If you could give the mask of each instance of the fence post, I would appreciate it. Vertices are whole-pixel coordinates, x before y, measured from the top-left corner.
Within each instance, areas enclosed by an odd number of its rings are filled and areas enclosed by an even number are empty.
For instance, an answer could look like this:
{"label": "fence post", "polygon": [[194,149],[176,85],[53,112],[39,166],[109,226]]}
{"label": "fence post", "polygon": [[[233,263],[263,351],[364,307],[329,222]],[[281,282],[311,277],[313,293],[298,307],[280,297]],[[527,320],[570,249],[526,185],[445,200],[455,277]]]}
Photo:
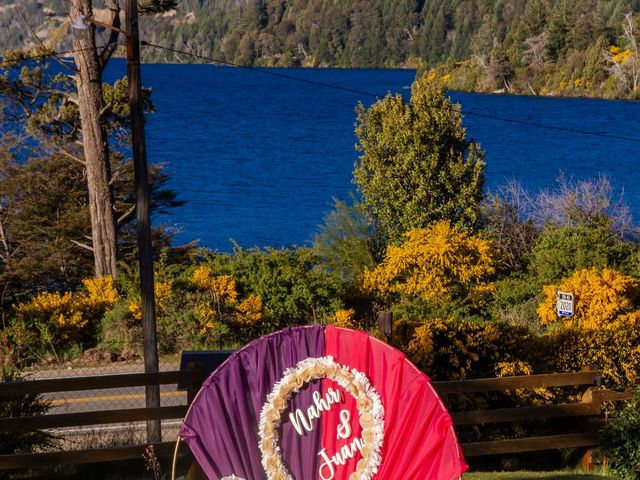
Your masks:
{"label": "fence post", "polygon": [[[581,398],[582,403],[589,403],[595,414],[599,412],[602,406],[603,401],[601,396],[603,391],[599,389],[602,382],[601,375],[599,374],[594,377],[593,386],[588,388],[583,394]],[[601,464],[596,453],[597,449],[588,448],[581,459],[581,467],[583,472],[588,473],[594,470],[594,468]],[[592,372],[597,373],[598,369],[596,365],[590,364],[581,366],[581,372]],[[592,423],[589,427],[593,428]]]}
{"label": "fence post", "polygon": [[187,391],[187,402],[190,406],[204,381],[203,374],[202,364],[195,362],[188,362],[186,365],[186,371],[192,373],[192,377],[191,377]]}
{"label": "fence post", "polygon": [[376,317],[377,315],[377,320],[378,324],[382,331],[388,339],[391,339],[393,331],[393,316],[391,311],[384,310],[386,311],[378,311]]}

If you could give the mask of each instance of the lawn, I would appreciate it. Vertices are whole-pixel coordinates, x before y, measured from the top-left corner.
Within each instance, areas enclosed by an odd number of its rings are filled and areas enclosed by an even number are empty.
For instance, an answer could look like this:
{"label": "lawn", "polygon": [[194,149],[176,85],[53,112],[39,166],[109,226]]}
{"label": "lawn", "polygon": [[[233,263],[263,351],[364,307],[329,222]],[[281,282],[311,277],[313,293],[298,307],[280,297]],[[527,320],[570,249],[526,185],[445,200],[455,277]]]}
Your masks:
{"label": "lawn", "polygon": [[463,480],[531,480],[541,479],[548,480],[615,480],[616,477],[597,474],[591,474],[579,473],[568,471],[555,471],[553,472],[474,472],[463,475]]}

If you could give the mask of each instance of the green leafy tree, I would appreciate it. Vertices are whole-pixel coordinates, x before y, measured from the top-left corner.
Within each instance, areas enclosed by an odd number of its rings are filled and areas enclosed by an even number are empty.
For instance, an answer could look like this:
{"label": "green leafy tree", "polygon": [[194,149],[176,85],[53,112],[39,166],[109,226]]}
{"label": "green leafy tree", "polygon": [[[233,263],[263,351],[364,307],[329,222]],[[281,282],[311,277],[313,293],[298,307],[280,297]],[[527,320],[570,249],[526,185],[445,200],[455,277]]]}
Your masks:
{"label": "green leafy tree", "polygon": [[[41,291],[58,290],[65,291],[74,290],[82,280],[92,275],[93,257],[86,240],[91,238],[86,182],[83,165],[61,154],[35,156],[28,159],[21,159],[7,149],[13,144],[7,141],[0,150],[0,307],[3,321],[11,313],[11,306]],[[111,170],[119,174],[113,180],[114,204],[118,213],[117,228],[121,259],[132,263],[137,254],[134,208],[133,167],[131,162],[112,154]],[[176,199],[175,192],[165,187],[168,177],[159,165],[151,165],[150,170],[151,202],[154,212],[164,212],[183,203]],[[171,233],[159,226],[152,231],[155,247],[167,246],[171,239]]]}
{"label": "green leafy tree", "polygon": [[332,273],[342,281],[351,284],[360,283],[366,268],[372,269],[377,262],[381,260],[384,248],[384,244],[377,234],[376,230],[358,204],[349,206],[346,202],[335,200],[334,210],[326,216],[324,222],[314,240],[314,249],[320,258],[322,263],[328,271]]}
{"label": "green leafy tree", "polygon": [[413,83],[410,103],[405,103],[400,95],[388,95],[367,109],[363,105],[359,105],[356,129],[358,143],[356,147],[362,154],[354,169],[354,180],[361,195],[361,202],[372,219],[379,223],[384,235],[394,242],[401,240],[403,233],[413,228],[424,228],[438,220],[445,219],[465,229],[474,230],[479,226],[479,204],[482,198],[484,155],[478,144],[467,140],[460,111],[445,95],[444,86],[423,75]]}

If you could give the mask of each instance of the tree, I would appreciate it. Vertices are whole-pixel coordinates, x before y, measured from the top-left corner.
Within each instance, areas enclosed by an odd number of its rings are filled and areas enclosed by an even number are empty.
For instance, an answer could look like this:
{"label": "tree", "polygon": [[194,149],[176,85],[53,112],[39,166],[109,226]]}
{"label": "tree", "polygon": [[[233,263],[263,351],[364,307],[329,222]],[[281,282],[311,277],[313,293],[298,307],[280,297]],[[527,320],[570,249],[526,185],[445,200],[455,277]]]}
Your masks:
{"label": "tree", "polygon": [[636,20],[632,14],[629,13],[625,15],[623,25],[623,33],[621,40],[626,48],[623,50],[617,47],[612,47],[604,53],[608,66],[607,69],[612,75],[618,79],[627,94],[636,95],[640,86],[640,51],[636,24]]}
{"label": "tree", "polygon": [[[18,80],[13,80],[7,71],[0,82],[3,108],[19,114],[28,134],[37,136],[37,141],[48,146],[51,152],[65,155],[84,165],[91,227],[91,245],[83,245],[93,253],[94,271],[97,277],[108,275],[115,277],[118,240],[116,234],[118,223],[135,211],[117,212],[114,206],[113,180],[117,177],[118,172],[112,177],[111,166],[113,153],[109,148],[115,138],[109,136],[115,127],[128,123],[126,83],[121,82],[113,87],[102,85],[102,74],[117,45],[120,29],[120,0],[105,0],[110,16],[108,23],[110,31],[106,45],[99,49],[97,45],[92,0],[70,0],[69,15],[73,22],[85,23],[86,29],[74,29],[73,48],[74,62],[73,66],[56,58],[43,42],[38,60],[51,56],[71,71],[75,89],[71,84],[70,78],[61,74],[51,74],[46,67],[28,65],[22,69]],[[151,14],[176,7],[176,0],[147,0],[141,3],[141,11]],[[3,59],[3,68],[11,68],[33,59],[21,52],[9,52]]]}
{"label": "tree", "polygon": [[569,40],[569,30],[566,0],[556,5],[550,19],[548,30],[548,39],[547,48],[548,54],[551,60],[555,61],[567,51]]}
{"label": "tree", "polygon": [[526,39],[524,43],[526,47],[525,51],[523,52],[522,61],[525,65],[529,65],[535,68],[541,68],[548,62],[548,35],[546,31],[538,35]]}
{"label": "tree", "polygon": [[[100,54],[97,47],[95,27],[92,23],[88,29],[73,39],[73,44],[76,73],[75,77],[77,93],[84,161],[86,169],[95,275],[98,277],[106,275],[116,276],[116,229],[110,185],[111,175],[109,168],[109,144],[102,117],[107,106],[102,93],[102,73],[115,49],[118,36],[118,30],[111,30],[107,46]],[[72,19],[93,17],[92,0],[70,0],[70,14]],[[111,25],[117,29],[120,25],[120,8],[117,0],[108,0],[107,4],[111,12]]]}
{"label": "tree", "polygon": [[471,40],[471,49],[474,60],[476,60],[480,66],[485,67],[487,66],[488,57],[498,43],[498,39],[495,34],[496,27],[496,23],[494,16],[490,14],[485,14],[482,19]]}
{"label": "tree", "polygon": [[[91,237],[86,179],[83,165],[61,154],[34,156],[28,159],[19,159],[7,149],[12,144],[8,143],[0,147],[0,310],[4,316],[9,314],[12,306],[39,292],[52,290],[73,291],[86,278],[91,276],[93,260],[90,250],[81,246]],[[122,160],[118,155],[111,155],[111,168],[115,173],[112,184],[114,203],[119,219],[117,226],[120,259],[131,263],[137,256],[134,208],[135,200],[133,193],[133,170],[131,162]],[[151,202],[155,212],[163,212],[182,203],[175,199],[175,192],[166,188],[168,177],[158,164],[150,168]],[[172,235],[163,228],[155,228],[154,233],[154,246],[167,247]]]}
{"label": "tree", "polygon": [[373,268],[377,262],[381,259],[383,250],[383,242],[378,238],[376,229],[370,223],[358,204],[349,206],[346,202],[335,200],[334,210],[325,217],[324,222],[314,240],[314,250],[321,260],[324,267],[342,281],[353,284],[361,282],[366,268]]}
{"label": "tree", "polygon": [[406,104],[400,95],[388,95],[367,109],[362,104],[358,108],[356,131],[358,142],[356,147],[362,154],[354,169],[354,179],[366,212],[382,229],[383,234],[393,242],[401,241],[403,233],[413,228],[424,228],[438,220],[445,219],[463,228],[473,230],[479,226],[479,204],[482,198],[484,155],[478,144],[467,140],[460,110],[445,95],[444,86],[426,75],[415,81],[412,87],[411,102]]}

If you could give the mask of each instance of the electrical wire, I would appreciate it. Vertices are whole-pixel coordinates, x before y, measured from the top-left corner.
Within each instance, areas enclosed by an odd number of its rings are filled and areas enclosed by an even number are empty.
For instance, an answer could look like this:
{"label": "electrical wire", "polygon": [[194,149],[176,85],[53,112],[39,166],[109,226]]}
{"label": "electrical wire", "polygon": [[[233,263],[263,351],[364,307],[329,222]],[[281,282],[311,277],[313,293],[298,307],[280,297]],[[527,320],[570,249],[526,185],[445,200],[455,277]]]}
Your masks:
{"label": "electrical wire", "polygon": [[347,92],[372,97],[377,99],[382,97],[377,94],[326,83],[297,77],[256,67],[246,66],[223,60],[208,57],[190,52],[159,45],[145,41],[140,41],[141,46],[146,46],[169,51],[178,54],[185,54],[194,58],[247,70],[261,73],[267,75],[296,81],[308,84]]}
{"label": "electrical wire", "polygon": [[[379,99],[385,96],[370,92],[341,86],[323,82],[306,79],[257,67],[247,66],[228,61],[210,57],[183,50],[156,44],[146,41],[141,41],[141,46],[165,50],[177,54],[181,54],[214,63],[230,66],[285,79],[330,89],[337,90]],[[467,115],[497,121],[562,132],[602,138],[640,143],[640,138],[606,133],[589,131],[568,127],[550,125],[541,123],[502,117],[466,109],[460,113]]]}

